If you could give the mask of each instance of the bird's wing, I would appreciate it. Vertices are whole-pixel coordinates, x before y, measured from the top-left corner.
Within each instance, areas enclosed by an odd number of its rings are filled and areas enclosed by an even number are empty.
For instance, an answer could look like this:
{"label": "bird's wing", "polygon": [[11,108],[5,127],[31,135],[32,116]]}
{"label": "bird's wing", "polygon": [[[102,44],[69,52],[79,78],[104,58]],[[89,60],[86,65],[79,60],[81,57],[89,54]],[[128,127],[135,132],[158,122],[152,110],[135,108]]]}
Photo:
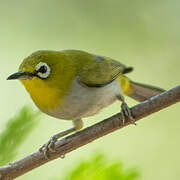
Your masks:
{"label": "bird's wing", "polygon": [[110,58],[102,56],[92,56],[94,57],[90,59],[92,60],[87,61],[81,69],[78,74],[78,77],[79,81],[89,87],[102,87],[110,83],[116,79],[119,75],[127,73],[132,71],[134,69],[131,67],[127,67],[119,62]]}

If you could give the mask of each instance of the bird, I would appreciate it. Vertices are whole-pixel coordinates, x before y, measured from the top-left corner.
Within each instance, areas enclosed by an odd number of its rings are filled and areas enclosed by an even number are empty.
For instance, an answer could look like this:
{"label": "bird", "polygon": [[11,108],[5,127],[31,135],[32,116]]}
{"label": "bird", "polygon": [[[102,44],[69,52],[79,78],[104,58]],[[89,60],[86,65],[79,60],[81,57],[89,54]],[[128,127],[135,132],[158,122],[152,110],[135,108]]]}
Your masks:
{"label": "bird", "polygon": [[43,145],[40,150],[47,159],[50,151],[55,152],[55,143],[58,139],[76,131],[80,131],[83,127],[83,123],[82,119],[97,114],[102,109],[108,106],[117,100],[121,101],[121,111],[123,122],[123,124],[128,117],[132,123],[135,123],[133,115],[125,100],[124,95],[128,96],[140,102],[148,99],[165,91],[163,89],[153,86],[135,82],[128,78],[126,74],[133,71],[133,67],[125,65],[118,61],[108,57],[94,54],[79,50],[64,50],[60,51],[44,50],[39,50],[26,57],[20,65],[18,71],[7,78],[7,80],[20,80],[36,105],[41,111],[51,116],[59,119],[70,120],[73,122],[73,127],[62,132],[56,134],[50,138],[48,142]]}

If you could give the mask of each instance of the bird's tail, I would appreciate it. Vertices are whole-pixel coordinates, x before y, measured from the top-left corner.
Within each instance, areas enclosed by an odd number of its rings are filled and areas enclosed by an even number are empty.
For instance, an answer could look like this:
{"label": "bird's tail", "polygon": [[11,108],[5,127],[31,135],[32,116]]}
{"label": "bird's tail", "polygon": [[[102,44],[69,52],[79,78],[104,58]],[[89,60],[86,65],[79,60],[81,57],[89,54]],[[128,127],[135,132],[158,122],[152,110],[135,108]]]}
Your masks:
{"label": "bird's tail", "polygon": [[165,91],[165,90],[162,89],[154,86],[148,85],[143,84],[134,82],[130,80],[130,79],[123,75],[122,75],[118,77],[121,83],[121,87],[125,95],[126,95],[136,100],[142,102],[140,101],[144,101],[148,99]]}

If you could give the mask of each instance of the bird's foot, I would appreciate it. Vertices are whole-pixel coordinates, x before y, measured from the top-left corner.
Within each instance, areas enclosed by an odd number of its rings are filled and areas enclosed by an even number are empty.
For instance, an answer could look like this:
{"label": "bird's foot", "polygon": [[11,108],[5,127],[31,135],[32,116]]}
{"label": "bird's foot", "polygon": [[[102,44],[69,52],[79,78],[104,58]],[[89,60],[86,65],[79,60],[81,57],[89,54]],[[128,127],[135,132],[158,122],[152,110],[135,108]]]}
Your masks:
{"label": "bird's foot", "polygon": [[52,136],[49,141],[40,148],[39,151],[43,153],[46,159],[49,159],[49,152],[56,152],[55,148],[55,144],[57,140],[58,139],[54,136]]}
{"label": "bird's foot", "polygon": [[129,118],[131,123],[135,125],[136,125],[134,117],[133,118],[132,113],[130,109],[126,103],[124,102],[122,102],[121,106],[121,110],[123,111],[121,111],[123,122],[124,125],[127,117],[128,118]]}
{"label": "bird's foot", "polygon": [[[43,153],[46,159],[49,159],[49,152],[56,152],[55,148],[55,144],[58,139],[63,137],[73,132],[77,129],[76,127],[76,123],[75,126],[75,127],[69,129],[59,133],[51,137],[49,141],[40,148],[39,151]],[[79,123],[79,120],[76,122]],[[81,123],[81,120],[80,121]]]}

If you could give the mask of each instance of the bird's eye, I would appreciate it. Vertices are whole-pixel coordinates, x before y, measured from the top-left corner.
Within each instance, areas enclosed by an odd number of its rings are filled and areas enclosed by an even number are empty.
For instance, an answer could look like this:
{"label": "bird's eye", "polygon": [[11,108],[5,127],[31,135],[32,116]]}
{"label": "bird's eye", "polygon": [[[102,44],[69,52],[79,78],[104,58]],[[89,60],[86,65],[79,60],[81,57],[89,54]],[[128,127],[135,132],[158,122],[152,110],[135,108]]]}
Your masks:
{"label": "bird's eye", "polygon": [[37,76],[38,76],[43,79],[45,79],[49,77],[51,70],[49,66],[45,63],[43,62],[39,62],[41,63],[37,64],[36,69]]}
{"label": "bird's eye", "polygon": [[43,65],[44,66],[41,66],[39,70],[37,71],[41,73],[46,73],[47,71],[47,66]]}

